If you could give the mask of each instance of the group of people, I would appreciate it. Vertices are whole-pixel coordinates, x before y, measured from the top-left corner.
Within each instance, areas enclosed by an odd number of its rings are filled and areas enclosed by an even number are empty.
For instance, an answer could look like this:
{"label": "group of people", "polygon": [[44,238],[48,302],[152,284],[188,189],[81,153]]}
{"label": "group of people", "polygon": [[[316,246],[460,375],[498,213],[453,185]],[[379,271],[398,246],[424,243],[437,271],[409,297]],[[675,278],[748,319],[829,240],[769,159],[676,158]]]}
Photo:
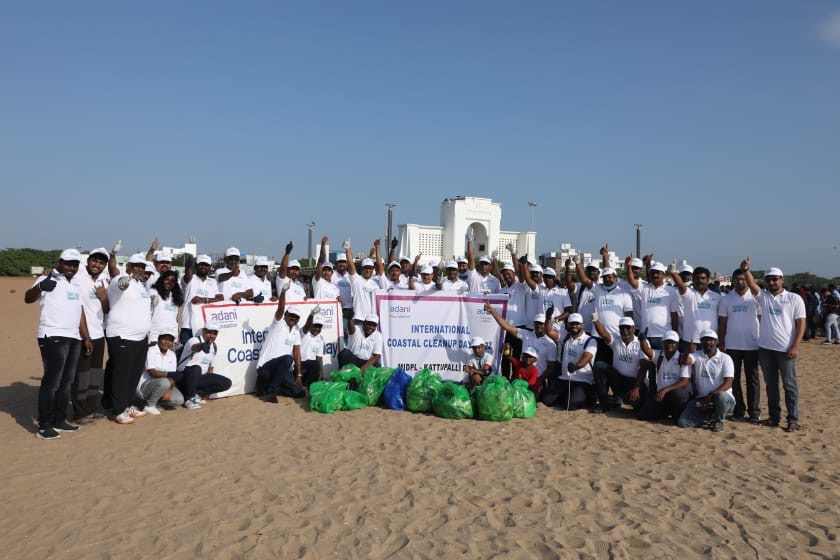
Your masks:
{"label": "group of people", "polygon": [[[224,301],[276,302],[276,312],[264,338],[257,365],[257,395],[267,402],[277,402],[277,396],[302,397],[308,384],[323,378],[323,321],[316,307],[300,327],[301,310],[285,301],[339,300],[346,327],[346,344],[338,355],[339,366],[354,364],[363,369],[381,363],[383,342],[374,297],[384,289],[508,295],[505,318],[488,304],[485,308],[505,331],[504,356],[498,373],[481,339],[470,341],[472,351],[464,363],[465,381],[474,386],[493,373],[524,379],[545,405],[604,412],[628,402],[642,419],[672,418],[681,426],[705,425],[722,432],[727,416],[778,427],[781,421],[779,380],[784,387],[788,431],[800,430],[795,365],[806,322],[804,299],[784,289],[784,276],[776,267],[765,272],[763,289],[752,276],[748,257],[732,275],[732,289],[725,296],[709,288],[709,269],[656,263],[651,256],[625,259],[626,280],[609,266],[608,246],[601,247],[602,263],[581,263],[577,257],[566,261],[564,277],[507,247],[510,262],[503,264],[496,253],[476,259],[473,240],[467,236],[465,257],[418,266],[421,256],[396,258],[397,240],[391,240],[386,262],[376,239],[368,256],[356,263],[348,240],[332,264],[326,257],[327,236],[322,239],[320,255],[309,287],[302,282],[300,262],[290,257],[294,245],[288,243],[272,283],[267,259],[257,259],[251,276],[240,267],[241,254],[234,246],[224,252],[224,266],[214,271],[208,254],[186,259],[183,277],[172,268],[172,257],[153,242],[147,254],[132,254],[122,269],[115,260],[121,246],[91,250],[82,266],[82,256],[74,248],[63,251],[54,269],[46,270],[26,293],[25,302],[41,304],[38,337],[44,368],[38,403],[38,438],[54,439],[94,419],[101,408],[118,424],[131,424],[138,416],[159,414],[163,407],[201,408],[207,395],[227,391],[232,381],[213,369],[219,325],[196,316],[193,305]],[[770,418],[761,419],[759,363],[764,377]],[[740,378],[746,378],[746,399]],[[103,368],[106,345],[109,359]]]}

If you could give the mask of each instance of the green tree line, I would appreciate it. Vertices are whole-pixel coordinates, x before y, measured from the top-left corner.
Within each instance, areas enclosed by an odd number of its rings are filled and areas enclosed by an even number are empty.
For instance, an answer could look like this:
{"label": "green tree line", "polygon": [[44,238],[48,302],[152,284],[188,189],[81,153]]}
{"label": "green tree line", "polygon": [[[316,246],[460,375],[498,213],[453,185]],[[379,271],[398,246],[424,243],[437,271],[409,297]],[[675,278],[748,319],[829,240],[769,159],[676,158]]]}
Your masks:
{"label": "green tree line", "polygon": [[8,249],[0,250],[0,276],[31,276],[31,267],[36,266],[54,266],[61,254],[61,250],[42,250],[26,248],[20,249]]}

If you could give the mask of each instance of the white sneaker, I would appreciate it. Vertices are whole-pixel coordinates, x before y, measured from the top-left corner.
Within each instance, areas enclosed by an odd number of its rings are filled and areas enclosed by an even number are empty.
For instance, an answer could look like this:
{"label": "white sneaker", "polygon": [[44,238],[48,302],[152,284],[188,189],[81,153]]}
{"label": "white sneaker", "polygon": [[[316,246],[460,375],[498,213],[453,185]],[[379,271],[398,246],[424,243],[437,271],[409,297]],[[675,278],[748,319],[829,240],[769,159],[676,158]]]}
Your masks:
{"label": "white sneaker", "polygon": [[183,405],[183,407],[192,410],[201,408],[201,405],[194,399],[196,398],[194,398],[187,400]]}
{"label": "white sneaker", "polygon": [[143,413],[155,416],[157,416],[161,414],[160,410],[154,406],[146,405],[142,411]]}
{"label": "white sneaker", "polygon": [[200,395],[197,394],[194,398],[195,402],[202,405],[207,403],[207,400],[203,399]]}
{"label": "white sneaker", "polygon": [[114,417],[114,421],[119,424],[129,424],[134,423],[134,418],[129,414],[127,410]]}
{"label": "white sneaker", "polygon": [[146,415],[146,411],[138,409],[137,407],[132,405],[126,409],[126,411],[132,418],[136,418],[141,417]]}

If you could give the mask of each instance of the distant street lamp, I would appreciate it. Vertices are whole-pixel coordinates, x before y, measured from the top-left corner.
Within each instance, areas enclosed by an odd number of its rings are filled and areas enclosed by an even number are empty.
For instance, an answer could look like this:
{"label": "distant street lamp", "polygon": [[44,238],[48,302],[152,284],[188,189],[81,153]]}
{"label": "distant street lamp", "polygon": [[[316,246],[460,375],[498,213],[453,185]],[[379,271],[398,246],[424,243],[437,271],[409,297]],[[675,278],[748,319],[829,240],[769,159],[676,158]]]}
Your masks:
{"label": "distant street lamp", "polygon": [[308,257],[308,261],[307,265],[311,267],[312,265],[313,254],[312,249],[312,233],[313,227],[317,224],[313,221],[307,224],[308,232],[308,251],[307,255]]}
{"label": "distant street lamp", "polygon": [[393,208],[397,205],[393,203],[384,203],[387,208],[387,216],[386,239],[386,245],[390,247],[390,242],[392,238],[392,228]]}
{"label": "distant street lamp", "polygon": [[537,206],[537,203],[533,201],[528,201],[528,204],[530,208],[531,214],[531,227],[530,231],[535,231],[534,212],[534,208],[538,207]]}
{"label": "distant street lamp", "polygon": [[634,224],[636,228],[636,257],[641,259],[641,229],[644,224]]}

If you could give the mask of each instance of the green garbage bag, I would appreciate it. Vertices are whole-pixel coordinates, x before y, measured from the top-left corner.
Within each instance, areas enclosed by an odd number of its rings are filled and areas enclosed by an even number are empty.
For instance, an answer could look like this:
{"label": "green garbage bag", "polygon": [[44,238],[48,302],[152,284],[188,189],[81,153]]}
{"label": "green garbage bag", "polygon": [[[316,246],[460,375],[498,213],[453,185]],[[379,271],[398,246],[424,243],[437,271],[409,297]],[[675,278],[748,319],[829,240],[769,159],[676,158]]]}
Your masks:
{"label": "green garbage bag", "polygon": [[428,369],[423,369],[415,375],[409,384],[406,393],[406,403],[408,410],[415,412],[427,412],[432,410],[432,404],[433,400],[440,392],[442,385],[442,381],[439,374],[433,373]]}
{"label": "green garbage bag", "polygon": [[494,375],[485,378],[480,386],[476,387],[474,392],[478,417],[483,420],[498,421],[506,421],[512,419],[514,415],[513,404],[513,393],[510,382],[504,377],[499,375]]}
{"label": "green garbage bag", "polygon": [[444,418],[456,419],[473,418],[474,416],[472,401],[469,392],[466,387],[452,382],[444,382],[439,394],[433,400],[432,404],[435,414]]}
{"label": "green garbage bag", "polygon": [[348,364],[338,370],[330,373],[330,381],[349,382],[354,378],[358,384],[362,379],[362,372],[356,365]]}
{"label": "green garbage bag", "polygon": [[515,418],[531,418],[535,416],[537,407],[536,396],[528,387],[527,381],[519,379],[511,383],[513,404],[513,414]]}
{"label": "green garbage bag", "polygon": [[345,390],[343,393],[343,410],[355,410],[363,408],[367,406],[367,399],[366,395],[350,390]]}
{"label": "green garbage bag", "polygon": [[348,384],[344,382],[337,382],[321,381],[310,384],[310,410],[328,414],[332,414],[336,411],[342,410],[344,399],[344,392],[347,388]]}
{"label": "green garbage bag", "polygon": [[365,371],[361,382],[359,386],[358,391],[367,397],[368,406],[375,406],[378,402],[394,370],[393,368],[383,367],[379,368],[373,367],[368,367]]}

